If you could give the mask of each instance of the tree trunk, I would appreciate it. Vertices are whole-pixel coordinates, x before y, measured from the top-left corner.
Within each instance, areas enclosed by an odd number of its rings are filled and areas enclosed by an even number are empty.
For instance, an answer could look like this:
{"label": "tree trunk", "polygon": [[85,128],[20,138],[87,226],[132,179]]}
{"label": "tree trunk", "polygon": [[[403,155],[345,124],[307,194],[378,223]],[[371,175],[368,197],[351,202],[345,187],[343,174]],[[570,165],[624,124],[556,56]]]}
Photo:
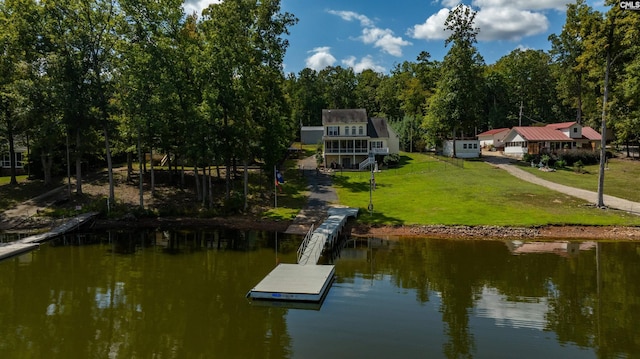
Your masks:
{"label": "tree trunk", "polygon": [[181,189],[184,189],[185,185],[184,167],[184,164],[182,164],[181,167],[180,178],[181,176]]}
{"label": "tree trunk", "polygon": [[153,146],[151,146],[150,151],[150,176],[151,196],[155,198],[155,175],[154,171],[153,154],[154,156],[153,150]]}
{"label": "tree trunk", "polygon": [[133,167],[133,155],[129,150],[126,154],[127,162],[127,182],[128,182],[132,181]]}
{"label": "tree trunk", "polygon": [[109,192],[109,203],[115,204],[115,188],[113,174],[113,167],[112,160],[111,151],[108,132],[106,121],[105,119],[104,129],[103,127],[105,142],[105,146],[107,161],[108,170]]}
{"label": "tree trunk", "polygon": [[139,166],[139,201],[140,209],[144,209],[144,203],[143,180],[143,161],[144,163],[142,151],[140,135],[138,134],[137,142],[137,146]]}
{"label": "tree trunk", "polygon": [[207,172],[206,170],[207,166],[203,164],[202,171],[202,201],[201,203],[202,207],[205,207],[207,196],[208,191],[207,188]]}
{"label": "tree trunk", "polygon": [[212,169],[211,170],[211,165],[209,165],[208,177],[209,199],[209,208],[213,208],[213,192],[212,177],[211,173]]}
{"label": "tree trunk", "polygon": [[17,179],[16,166],[16,160],[14,143],[13,132],[11,125],[8,125],[8,131],[7,135],[9,143],[10,170],[10,185],[18,185]]}
{"label": "tree trunk", "polygon": [[244,189],[244,211],[246,212],[248,208],[248,160],[245,159],[244,162]]}
{"label": "tree trunk", "polygon": [[76,195],[82,195],[82,168],[81,149],[82,147],[81,142],[81,138],[80,129],[77,129],[76,132]]}
{"label": "tree trunk", "polygon": [[601,142],[600,161],[598,183],[598,199],[597,206],[601,208],[605,207],[604,201],[603,199],[606,158],[606,117],[607,113],[606,109],[608,97],[608,91],[609,73],[611,65],[611,57],[610,50],[607,50],[604,84],[604,89],[601,128]]}
{"label": "tree trunk", "polygon": [[198,174],[198,168],[197,164],[195,165],[194,166],[194,176],[196,188],[196,197],[197,201],[200,201],[201,199],[201,195],[200,184]]}
{"label": "tree trunk", "polygon": [[69,137],[69,133],[70,132],[66,131],[66,145],[67,175],[67,194],[70,199],[71,196],[71,171],[70,152]]}
{"label": "tree trunk", "polygon": [[52,156],[43,153],[42,155],[41,153],[41,162],[43,167],[44,183],[45,186],[52,184],[52,176],[51,171],[53,163],[53,161]]}

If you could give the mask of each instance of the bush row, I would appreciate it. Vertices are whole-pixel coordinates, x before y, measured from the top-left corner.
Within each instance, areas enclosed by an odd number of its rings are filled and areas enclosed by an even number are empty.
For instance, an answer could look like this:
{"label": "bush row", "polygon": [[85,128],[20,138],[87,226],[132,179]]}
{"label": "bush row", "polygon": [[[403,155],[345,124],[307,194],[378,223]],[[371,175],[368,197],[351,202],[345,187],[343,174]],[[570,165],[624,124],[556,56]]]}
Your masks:
{"label": "bush row", "polygon": [[[543,159],[547,160],[546,165],[550,167],[557,167],[574,166],[574,164],[579,163],[583,165],[589,165],[598,164],[600,160],[600,151],[578,150],[569,150],[556,153],[546,154],[539,154],[535,155],[529,154],[525,154],[522,160],[529,163],[531,162],[538,163]],[[605,157],[610,158],[613,156],[611,152],[607,151]]]}

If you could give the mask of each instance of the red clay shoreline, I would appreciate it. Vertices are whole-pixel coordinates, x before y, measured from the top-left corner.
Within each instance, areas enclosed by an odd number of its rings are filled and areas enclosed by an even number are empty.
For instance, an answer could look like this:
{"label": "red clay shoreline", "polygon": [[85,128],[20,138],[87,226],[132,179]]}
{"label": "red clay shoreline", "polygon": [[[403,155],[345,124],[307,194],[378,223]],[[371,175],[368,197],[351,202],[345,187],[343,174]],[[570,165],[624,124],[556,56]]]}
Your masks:
{"label": "red clay shoreline", "polygon": [[[640,227],[616,226],[604,226],[554,225],[534,227],[471,226],[421,225],[380,226],[376,225],[369,225],[355,222],[348,225],[351,235],[361,237],[383,237],[391,239],[397,237],[468,239],[509,239],[544,240],[640,240]],[[291,223],[290,221],[277,221],[257,218],[249,216],[235,216],[231,217],[203,218],[184,218],[180,217],[160,218],[146,218],[126,220],[119,220],[97,219],[92,226],[98,229],[173,228],[223,228],[285,232]]]}

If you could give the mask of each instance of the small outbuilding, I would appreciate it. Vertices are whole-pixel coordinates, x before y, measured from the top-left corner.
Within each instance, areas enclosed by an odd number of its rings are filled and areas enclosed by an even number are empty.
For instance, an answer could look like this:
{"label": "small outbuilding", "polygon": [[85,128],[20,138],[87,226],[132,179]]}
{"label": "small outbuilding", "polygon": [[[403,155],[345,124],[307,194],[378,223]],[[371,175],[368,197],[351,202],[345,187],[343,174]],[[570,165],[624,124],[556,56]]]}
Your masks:
{"label": "small outbuilding", "polygon": [[301,140],[302,144],[308,144],[306,145],[312,144],[310,145],[321,143],[323,138],[324,130],[323,126],[301,126]]}
{"label": "small outbuilding", "polygon": [[459,158],[479,158],[481,150],[479,140],[446,140],[443,144],[443,155],[445,156]]}
{"label": "small outbuilding", "polygon": [[511,129],[507,128],[499,128],[486,131],[477,135],[481,148],[494,148],[500,150],[504,148],[504,139]]}

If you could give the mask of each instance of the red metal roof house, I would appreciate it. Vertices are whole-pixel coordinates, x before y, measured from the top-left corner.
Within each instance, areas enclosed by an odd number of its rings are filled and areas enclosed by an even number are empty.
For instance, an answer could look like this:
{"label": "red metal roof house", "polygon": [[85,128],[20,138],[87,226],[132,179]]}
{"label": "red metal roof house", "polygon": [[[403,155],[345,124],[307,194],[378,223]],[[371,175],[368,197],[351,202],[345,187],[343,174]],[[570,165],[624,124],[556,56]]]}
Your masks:
{"label": "red metal roof house", "polygon": [[561,123],[550,124],[543,127],[513,127],[504,138],[504,154],[509,156],[521,158],[526,154],[556,153],[561,150],[573,150],[582,149],[594,151],[598,148],[601,142],[601,134],[590,127],[584,127],[576,122],[565,122]]}

